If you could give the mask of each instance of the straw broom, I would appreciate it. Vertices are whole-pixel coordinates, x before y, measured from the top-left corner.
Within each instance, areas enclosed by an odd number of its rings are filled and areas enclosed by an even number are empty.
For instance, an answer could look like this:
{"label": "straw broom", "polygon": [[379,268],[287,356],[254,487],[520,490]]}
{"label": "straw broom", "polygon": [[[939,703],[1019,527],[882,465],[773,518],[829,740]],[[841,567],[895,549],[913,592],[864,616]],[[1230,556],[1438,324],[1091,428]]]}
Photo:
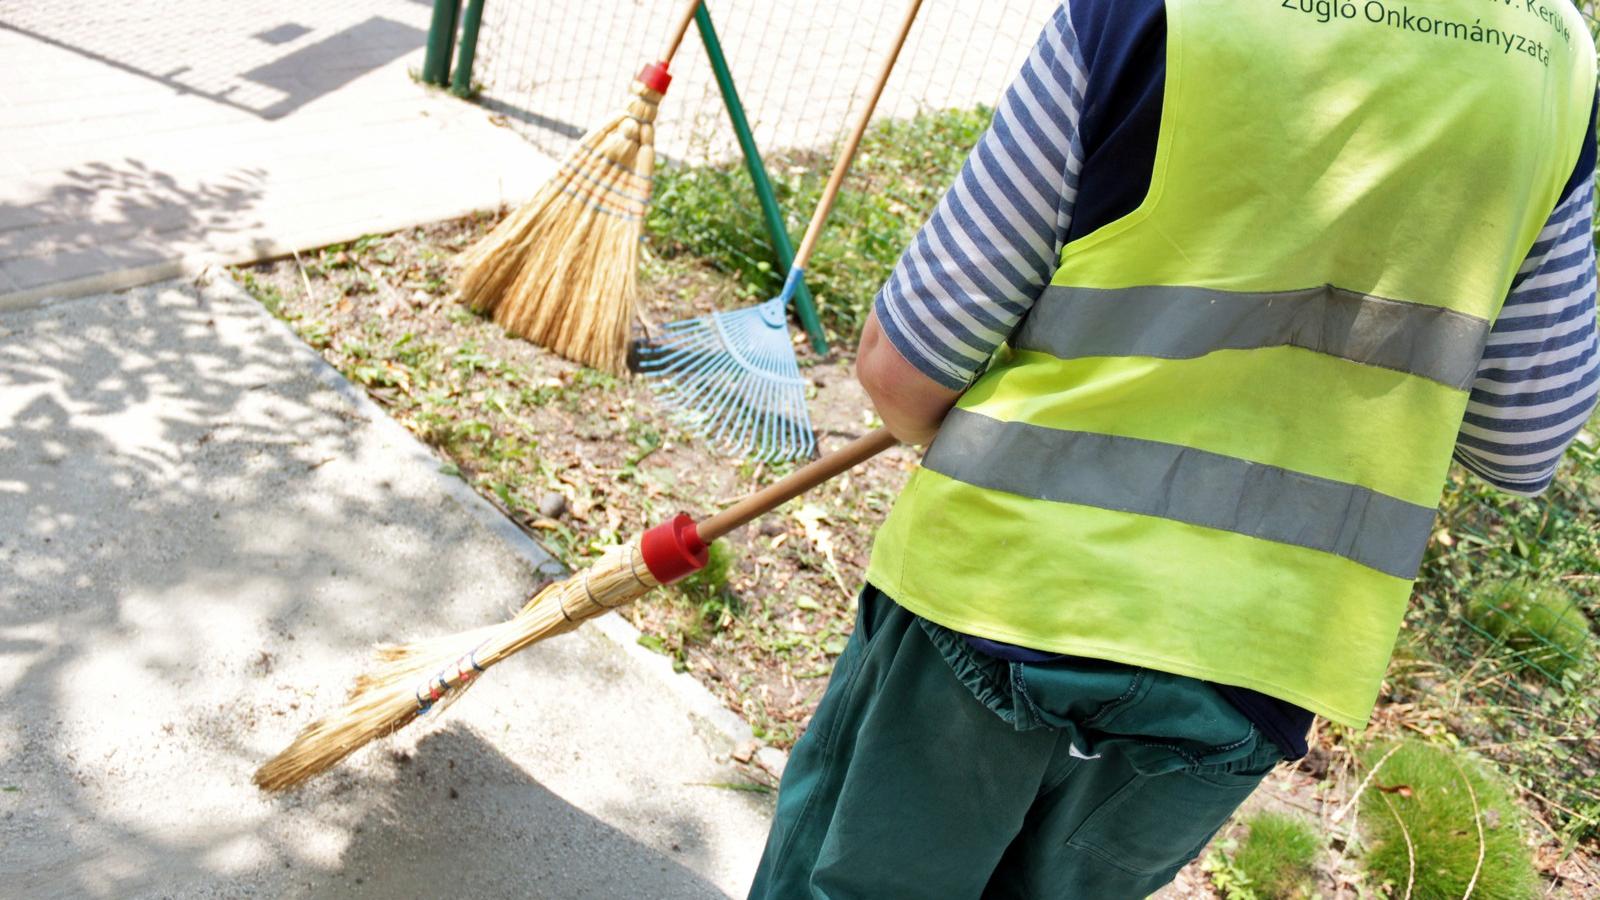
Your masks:
{"label": "straw broom", "polygon": [[896,444],[889,431],[881,428],[821,458],[700,523],[683,514],[606,553],[591,568],[542,589],[513,617],[504,623],[445,637],[377,648],[374,667],[356,679],[344,706],[307,726],[288,747],[256,771],[253,782],[267,792],[286,791],[331,768],[359,749],[453,703],[489,668],[533,644],[642,597],[657,586],[679,580],[707,564],[707,546],[720,537]]}
{"label": "straw broom", "polygon": [[630,87],[634,96],[625,110],[585,136],[577,149],[535,196],[462,255],[458,287],[463,298],[473,310],[489,313],[503,328],[577,362],[619,375],[625,368],[629,330],[635,311],[640,236],[649,201],[654,167],[654,123],[660,101],[672,79],[667,70],[701,0],[691,0],[679,21],[663,60],[645,66]]}

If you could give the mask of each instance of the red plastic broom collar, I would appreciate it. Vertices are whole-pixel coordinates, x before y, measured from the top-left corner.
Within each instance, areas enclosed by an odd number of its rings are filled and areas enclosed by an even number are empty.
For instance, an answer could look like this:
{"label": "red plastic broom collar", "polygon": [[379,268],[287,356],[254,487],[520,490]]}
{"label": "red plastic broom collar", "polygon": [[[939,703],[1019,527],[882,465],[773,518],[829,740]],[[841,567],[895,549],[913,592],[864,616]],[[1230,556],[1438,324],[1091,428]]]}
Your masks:
{"label": "red plastic broom collar", "polygon": [[683,9],[676,23],[672,37],[667,49],[659,61],[645,64],[636,77],[637,81],[653,92],[664,95],[670,85],[672,78],[668,70],[671,62],[700,6],[700,0],[692,0]]}
{"label": "red plastic broom collar", "polygon": [[640,540],[640,552],[647,568],[660,584],[669,584],[693,573],[708,564],[708,544],[826,481],[895,445],[897,441],[887,428],[880,428],[816,460],[776,482],[755,492],[699,523],[683,513],[646,531]]}
{"label": "red plastic broom collar", "polygon": [[705,567],[709,559],[707,545],[701,539],[694,521],[688,514],[681,513],[672,519],[649,529],[641,536],[640,553],[647,568],[659,584],[671,584]]}
{"label": "red plastic broom collar", "polygon": [[668,71],[666,62],[655,62],[645,64],[635,79],[648,89],[658,94],[665,94],[673,78]]}

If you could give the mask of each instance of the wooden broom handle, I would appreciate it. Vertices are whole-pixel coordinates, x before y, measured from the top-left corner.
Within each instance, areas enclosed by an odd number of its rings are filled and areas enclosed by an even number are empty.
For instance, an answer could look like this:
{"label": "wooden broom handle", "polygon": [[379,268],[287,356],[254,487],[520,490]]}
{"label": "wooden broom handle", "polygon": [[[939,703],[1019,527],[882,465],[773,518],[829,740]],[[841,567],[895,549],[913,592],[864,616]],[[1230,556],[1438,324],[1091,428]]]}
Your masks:
{"label": "wooden broom handle", "polygon": [[793,260],[791,268],[804,269],[807,263],[860,143],[872,117],[876,105],[892,72],[919,10],[922,0],[911,0],[894,43],[862,112],[845,144],[807,229],[800,247]]}
{"label": "wooden broom handle", "polygon": [[885,428],[880,428],[813,462],[697,524],[696,529],[701,540],[708,544],[784,503],[895,445],[899,441]]}
{"label": "wooden broom handle", "polygon": [[692,0],[687,5],[686,9],[681,13],[670,43],[665,53],[660,61],[663,66],[668,66],[674,57],[681,44],[692,21],[701,4],[702,0]]}

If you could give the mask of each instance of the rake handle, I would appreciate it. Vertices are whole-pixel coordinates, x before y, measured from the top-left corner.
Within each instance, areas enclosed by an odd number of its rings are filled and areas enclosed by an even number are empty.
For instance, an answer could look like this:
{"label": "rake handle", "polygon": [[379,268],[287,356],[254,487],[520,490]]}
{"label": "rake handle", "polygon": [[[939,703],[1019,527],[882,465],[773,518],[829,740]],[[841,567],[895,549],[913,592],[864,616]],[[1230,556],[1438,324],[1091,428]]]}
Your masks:
{"label": "rake handle", "polygon": [[887,428],[880,428],[820,458],[699,523],[696,530],[701,540],[708,544],[798,496],[890,448],[899,442]]}
{"label": "rake handle", "polygon": [[804,269],[813,250],[866,130],[870,122],[877,103],[892,72],[919,10],[922,0],[911,0],[894,43],[859,118],[846,141],[808,226],[800,247],[793,260],[791,268]]}

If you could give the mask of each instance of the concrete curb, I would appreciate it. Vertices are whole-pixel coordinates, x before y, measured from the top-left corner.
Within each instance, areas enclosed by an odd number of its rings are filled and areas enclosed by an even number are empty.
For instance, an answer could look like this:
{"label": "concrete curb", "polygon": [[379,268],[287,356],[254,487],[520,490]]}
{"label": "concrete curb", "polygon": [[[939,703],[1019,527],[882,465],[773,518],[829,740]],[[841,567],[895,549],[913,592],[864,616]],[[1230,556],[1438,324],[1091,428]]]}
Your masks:
{"label": "concrete curb", "polygon": [[196,274],[199,269],[187,270],[183,260],[174,259],[148,265],[118,270],[0,295],[0,312],[19,311],[41,307],[53,301],[74,299],[94,294],[116,292],[157,282]]}
{"label": "concrete curb", "polygon": [[225,266],[250,264],[290,256],[296,252],[351,241],[370,234],[385,234],[489,211],[479,204],[440,212],[434,211],[423,217],[400,215],[337,225],[304,233],[291,242],[259,236],[239,245],[220,244],[199,252],[182,255],[140,266],[130,267],[8,293],[0,293],[0,313],[41,307],[51,302],[125,290],[175,278],[197,278],[209,269]]}
{"label": "concrete curb", "polygon": [[[497,535],[543,577],[558,578],[568,574],[562,565],[460,477],[442,472],[441,468],[446,461],[394,420],[380,406],[301,339],[288,324],[262,310],[272,327],[290,340],[295,352],[305,356],[319,380],[352,403],[356,410],[418,464],[427,468],[443,489],[461,507]],[[748,724],[689,674],[675,672],[669,659],[644,647],[639,641],[641,632],[620,615],[606,615],[584,624],[578,631],[597,635],[615,645],[630,662],[683,706],[698,732],[720,753],[731,755],[742,748],[759,746],[751,761],[774,777],[780,777],[788,759],[786,752],[759,744]],[[202,294],[213,293],[253,304],[257,302],[220,267],[204,267],[193,281]]]}

